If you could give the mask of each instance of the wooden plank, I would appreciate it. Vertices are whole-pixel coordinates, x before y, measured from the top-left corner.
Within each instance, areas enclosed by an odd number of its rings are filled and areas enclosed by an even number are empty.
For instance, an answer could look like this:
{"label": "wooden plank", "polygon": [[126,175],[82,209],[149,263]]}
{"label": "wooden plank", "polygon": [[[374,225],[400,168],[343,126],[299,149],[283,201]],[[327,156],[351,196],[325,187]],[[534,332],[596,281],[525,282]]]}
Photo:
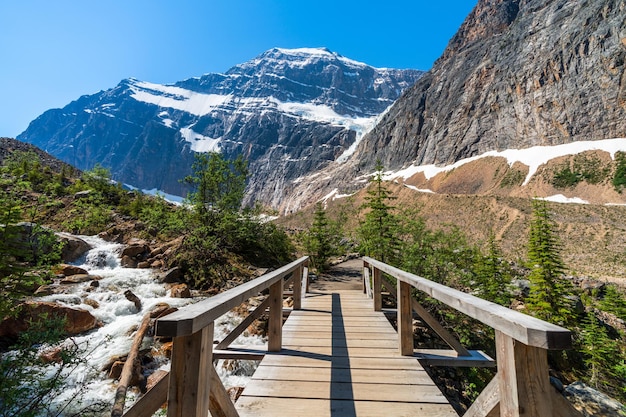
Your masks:
{"label": "wooden plank", "polygon": [[280,351],[282,346],[282,327],[283,321],[282,316],[283,300],[282,296],[283,292],[283,282],[282,279],[275,282],[270,288],[269,299],[269,315],[267,335],[268,339],[268,351]]}
{"label": "wooden plank", "polygon": [[155,334],[157,336],[167,336],[172,337],[190,335],[209,325],[213,321],[251,297],[256,295],[293,271],[309,259],[307,257],[303,257],[293,262],[267,274],[200,302],[186,306],[177,311],[157,320]]}
{"label": "wooden plank", "polygon": [[301,307],[302,303],[302,280],[303,270],[304,266],[302,264],[294,271],[293,292],[293,309],[298,311]]}
{"label": "wooden plank", "polygon": [[210,381],[209,409],[211,417],[240,417],[231,399],[217,373],[213,365],[209,365]]}
{"label": "wooden plank", "polygon": [[138,399],[123,415],[123,417],[150,417],[166,404],[169,386],[169,373],[165,373],[154,386]]}
{"label": "wooden plank", "polygon": [[225,349],[244,331],[259,317],[264,313],[266,308],[269,306],[270,300],[271,299],[267,298],[252,312],[235,328],[219,343],[215,347],[215,349]]}
{"label": "wooden plank", "polygon": [[241,396],[252,397],[276,397],[322,399],[382,401],[400,402],[429,403],[447,404],[447,400],[434,384],[422,385],[417,389],[413,386],[407,390],[405,386],[397,384],[387,384],[383,385],[363,383],[351,383],[331,382],[332,387],[330,391],[328,382],[266,380],[261,384],[248,383]]}
{"label": "wooden plank", "polygon": [[400,281],[398,284],[398,297],[397,295],[398,307],[397,321],[398,325],[398,338],[399,350],[402,355],[409,356],[413,356],[414,344],[412,320],[411,295],[411,287],[408,283]]}
{"label": "wooden plank", "polygon": [[367,257],[362,258],[371,265],[424,292],[431,297],[479,321],[520,341],[526,345],[548,349],[569,349],[572,345],[571,332],[566,329],[507,308],[471,295],[431,281]]}
{"label": "wooden plank", "polygon": [[167,417],[208,417],[210,382],[209,367],[212,366],[213,322],[200,331],[189,336],[174,337],[171,361],[171,368],[169,381],[168,408]]}
{"label": "wooden plank", "polygon": [[336,339],[338,338],[332,339],[327,338],[323,339],[319,338],[297,338],[289,336],[283,339],[283,343],[285,346],[292,345],[296,345],[313,347],[318,346],[332,346],[338,348],[344,348],[359,347],[376,349],[379,348],[387,348],[391,349],[397,346],[397,340],[360,339]]}
{"label": "wooden plank", "polygon": [[[388,348],[378,348],[378,349],[358,347],[351,347],[346,349],[346,352],[336,356],[348,356],[348,354],[352,357],[374,357],[378,358],[383,357],[402,357],[398,351],[397,347],[392,349]],[[283,345],[283,349],[288,349],[292,351],[297,351],[301,352],[301,355],[317,356],[321,355],[327,357],[331,357],[332,353],[332,346],[312,346],[290,345]]]}
{"label": "wooden plank", "polygon": [[332,361],[333,357],[307,356],[290,356],[282,354],[267,354],[264,359],[261,366],[301,367],[312,368],[329,368],[332,366],[336,368],[364,369],[369,370],[387,369],[392,370],[403,370],[407,369],[416,370],[424,370],[417,360],[412,358],[399,356],[395,357],[351,357],[344,361],[335,358],[336,360]]}
{"label": "wooden plank", "polygon": [[278,366],[261,365],[257,369],[252,379],[259,380],[307,381],[326,382],[331,382],[331,377],[333,382],[389,384],[416,385],[432,385],[432,381],[425,370],[389,369],[378,369],[374,372],[370,369],[332,368],[328,367],[324,368],[309,368],[303,367],[299,368]]}
{"label": "wooden plank", "polygon": [[552,393],[553,389],[549,381],[547,354],[547,350],[525,345],[516,341],[511,337],[501,332],[496,330],[496,346],[498,369],[497,377],[499,377],[500,397],[500,416],[518,416],[539,417],[552,415],[553,411],[552,400]]}
{"label": "wooden plank", "polygon": [[363,290],[365,295],[369,298],[373,298],[372,286],[371,284],[370,271],[368,267],[364,266],[363,273]]}
{"label": "wooden plank", "polygon": [[500,415],[499,412],[500,391],[499,384],[500,378],[496,375],[490,382],[481,393],[466,412],[463,417],[496,417]]}
{"label": "wooden plank", "polygon": [[461,356],[471,356],[469,351],[449,332],[444,327],[416,300],[413,297],[411,300],[412,308],[428,326],[440,336],[443,341],[444,341]]}
{"label": "wooden plank", "polygon": [[295,339],[308,339],[331,340],[340,336],[344,336],[347,338],[355,340],[380,340],[397,341],[397,333],[387,330],[380,332],[371,332],[353,331],[349,328],[344,332],[337,331],[325,332],[310,332],[302,331],[288,332],[288,336],[283,336],[283,341]]}
{"label": "wooden plank", "polygon": [[381,278],[382,274],[379,268],[373,268],[373,290],[372,288],[373,293],[374,309],[376,311],[381,311],[382,307],[382,297],[381,293],[382,289],[382,283]]}
{"label": "wooden plank", "polygon": [[456,351],[452,350],[422,349],[415,349],[414,356],[424,364],[430,366],[470,367],[496,367],[496,362],[484,352],[479,350],[472,350],[468,351],[469,355],[465,356],[460,356]]}
{"label": "wooden plank", "polygon": [[284,415],[303,417],[335,417],[342,416],[349,417],[357,415],[361,417],[409,417],[427,416],[432,417],[458,417],[457,413],[448,404],[408,403],[397,403],[370,401],[335,400],[331,402],[327,400],[305,399],[241,397],[236,404],[241,417],[276,417],[281,410]]}

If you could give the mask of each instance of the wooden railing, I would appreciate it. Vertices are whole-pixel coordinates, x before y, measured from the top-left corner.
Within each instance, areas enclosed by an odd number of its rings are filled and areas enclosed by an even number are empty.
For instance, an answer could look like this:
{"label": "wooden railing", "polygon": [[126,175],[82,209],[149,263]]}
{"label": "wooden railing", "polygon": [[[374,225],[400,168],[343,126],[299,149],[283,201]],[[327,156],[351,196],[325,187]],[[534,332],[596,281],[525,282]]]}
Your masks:
{"label": "wooden railing", "polygon": [[[231,357],[225,349],[257,318],[269,309],[268,332],[268,351],[280,351],[282,346],[283,295],[284,288],[292,285],[293,309],[301,309],[302,289],[308,286],[308,257],[304,257],[267,274],[200,302],[190,305],[157,320],[155,335],[161,337],[173,337],[173,345],[170,372],[145,394],[125,413],[124,417],[150,417],[167,401],[167,417],[207,417],[210,410],[212,416],[236,417],[238,414],[215,370],[213,361],[218,356],[213,353],[220,349],[220,358],[245,356],[245,353],[233,351]],[[215,346],[213,341],[215,320],[252,297],[269,288],[269,296],[224,339]],[[284,279],[291,274],[291,279]]]}
{"label": "wooden railing", "polygon": [[[475,351],[468,351],[429,314],[410,294],[413,288],[495,329],[497,374],[463,416],[467,417],[483,416],[523,416],[536,417],[559,416],[581,416],[551,385],[549,380],[547,350],[563,350],[572,348],[572,336],[569,330],[535,318],[401,270],[371,258],[364,257],[364,292],[373,298],[375,310],[382,310],[382,286],[397,299],[397,321],[399,350],[402,355],[419,357],[427,363],[454,366],[472,366]],[[437,362],[429,361],[428,354],[415,354],[412,328],[413,310],[453,348],[455,354]],[[383,272],[397,279],[397,285],[393,286],[384,276]],[[488,362],[487,358],[477,360],[483,365]]]}

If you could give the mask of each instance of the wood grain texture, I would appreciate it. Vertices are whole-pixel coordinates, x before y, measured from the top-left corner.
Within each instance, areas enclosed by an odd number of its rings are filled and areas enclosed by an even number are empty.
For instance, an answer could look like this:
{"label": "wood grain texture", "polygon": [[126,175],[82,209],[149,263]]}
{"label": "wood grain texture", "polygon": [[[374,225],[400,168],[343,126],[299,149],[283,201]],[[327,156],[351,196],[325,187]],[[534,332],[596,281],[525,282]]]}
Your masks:
{"label": "wood grain texture", "polygon": [[433,382],[417,359],[412,356],[402,356],[398,350],[398,335],[382,312],[373,312],[373,302],[360,290],[307,294],[303,301],[301,310],[294,310],[283,326],[283,345],[281,351],[267,353],[236,404],[240,416],[313,416],[317,417],[330,416],[338,417],[375,416],[397,417],[402,416],[455,416],[453,409]]}
{"label": "wood grain texture", "polygon": [[572,341],[571,332],[564,328],[507,308],[446,286],[404,271],[368,257],[362,259],[372,266],[425,293],[429,296],[497,330],[502,332],[526,345],[546,349],[563,350],[572,348]]}

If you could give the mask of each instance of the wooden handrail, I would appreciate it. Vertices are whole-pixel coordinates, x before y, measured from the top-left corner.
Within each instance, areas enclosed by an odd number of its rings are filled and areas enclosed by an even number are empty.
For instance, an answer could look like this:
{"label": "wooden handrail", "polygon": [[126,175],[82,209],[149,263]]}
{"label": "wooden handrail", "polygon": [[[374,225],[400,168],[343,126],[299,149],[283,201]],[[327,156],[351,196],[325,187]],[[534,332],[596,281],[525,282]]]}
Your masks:
{"label": "wooden handrail", "polygon": [[408,284],[451,307],[527,345],[552,350],[563,350],[572,348],[571,332],[563,327],[558,326],[480,298],[429,280],[407,272],[368,257],[363,257],[364,262]]}
{"label": "wooden handrail", "polygon": [[[427,294],[431,297],[495,329],[497,365],[498,372],[492,381],[474,402],[465,415],[470,417],[501,416],[516,416],[538,417],[551,416],[582,417],[550,384],[548,371],[547,350],[568,349],[572,347],[571,332],[566,329],[443,285],[404,271],[368,257],[363,257],[364,267],[373,269],[374,283],[373,287],[374,308],[378,307],[381,289],[379,282],[387,280],[375,278],[385,272],[398,280],[396,301],[398,305],[397,312],[398,341],[400,353],[406,356],[415,356],[412,328],[412,307],[411,288],[415,288]],[[369,274],[364,274],[364,279],[369,279]],[[385,287],[392,287],[386,282]]]}
{"label": "wooden handrail", "polygon": [[[269,308],[268,339],[268,351],[280,351],[282,345],[283,286],[289,283],[293,285],[294,309],[299,309],[304,290],[301,286],[307,281],[303,275],[307,272],[308,257],[306,256],[267,274],[205,300],[188,306],[157,320],[155,336],[173,337],[171,369],[168,377],[157,385],[158,389],[148,391],[125,415],[137,417],[148,417],[154,413],[155,408],[167,400],[167,417],[207,417],[210,408],[211,414],[229,417],[237,417],[238,414],[216,373],[213,364],[213,349],[214,321],[222,315],[264,290],[269,289],[269,297],[251,314],[252,318],[246,320],[221,342],[217,347],[226,347],[248,326],[243,323],[249,323]],[[287,281],[283,279],[290,274],[292,275]]]}
{"label": "wooden handrail", "polygon": [[174,337],[190,335],[202,329],[224,314],[260,292],[271,287],[272,285],[297,269],[309,259],[305,256],[278,269],[267,274],[200,302],[181,309],[158,320],[156,324],[155,336]]}

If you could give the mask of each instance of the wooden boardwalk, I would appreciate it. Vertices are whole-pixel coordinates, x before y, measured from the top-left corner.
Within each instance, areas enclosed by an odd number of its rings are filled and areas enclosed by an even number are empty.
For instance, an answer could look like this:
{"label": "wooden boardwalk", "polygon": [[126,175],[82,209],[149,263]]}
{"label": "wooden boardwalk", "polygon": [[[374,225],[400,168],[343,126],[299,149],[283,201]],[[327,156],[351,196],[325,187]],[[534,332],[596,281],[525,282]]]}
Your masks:
{"label": "wooden boardwalk", "polygon": [[397,416],[456,416],[456,413],[416,359],[399,355],[398,334],[381,312],[374,312],[372,301],[359,291],[308,292],[302,301],[302,310],[293,310],[283,327],[282,351],[274,353],[268,352],[235,405],[240,416],[261,417],[297,416],[334,417],[376,416],[392,417]]}

